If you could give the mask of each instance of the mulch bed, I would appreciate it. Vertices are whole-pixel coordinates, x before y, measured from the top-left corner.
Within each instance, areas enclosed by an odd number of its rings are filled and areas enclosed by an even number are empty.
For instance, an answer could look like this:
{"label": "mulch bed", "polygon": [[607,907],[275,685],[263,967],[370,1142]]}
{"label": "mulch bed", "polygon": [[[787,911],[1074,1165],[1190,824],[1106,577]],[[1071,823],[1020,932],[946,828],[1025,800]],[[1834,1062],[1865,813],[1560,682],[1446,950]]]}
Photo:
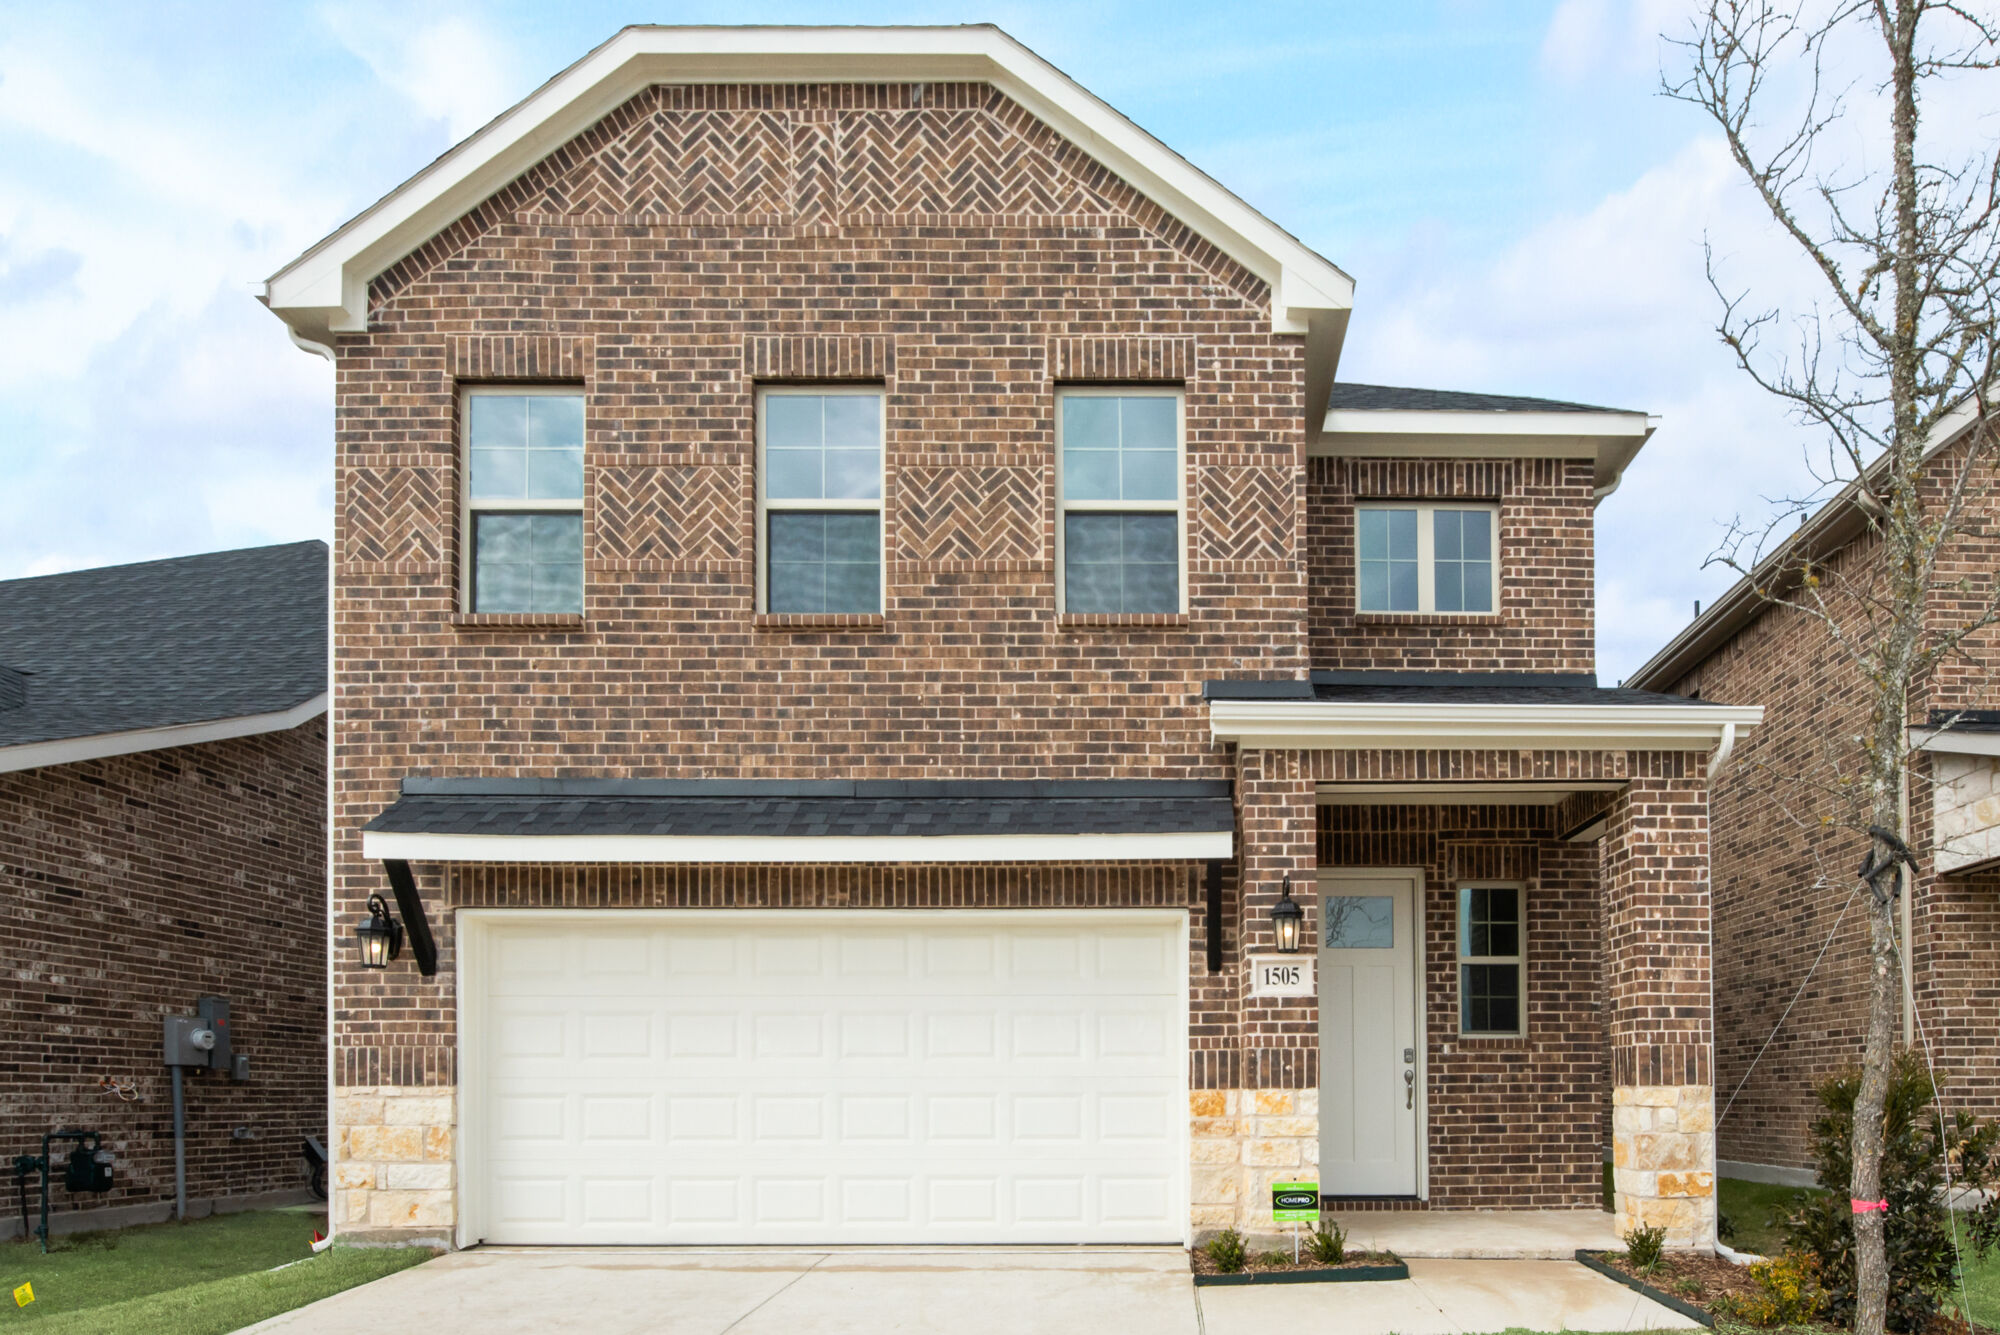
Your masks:
{"label": "mulch bed", "polygon": [[[1314,1261],[1308,1252],[1301,1249],[1299,1262],[1295,1265],[1288,1247],[1283,1252],[1253,1253],[1248,1256],[1242,1271],[1228,1273],[1241,1275],[1260,1274],[1293,1274],[1402,1266],[1402,1260],[1391,1253],[1350,1250],[1340,1267],[1327,1266]],[[1222,1274],[1204,1247],[1195,1247],[1190,1252],[1192,1270],[1196,1275],[1210,1276]]]}
{"label": "mulch bed", "polygon": [[[1594,1260],[1665,1295],[1714,1315],[1713,1302],[1724,1296],[1752,1296],[1758,1291],[1747,1266],[1739,1266],[1716,1255],[1692,1253],[1666,1253],[1652,1272],[1643,1274],[1630,1264],[1621,1251],[1594,1253]],[[1970,1323],[1955,1315],[1940,1312],[1934,1316],[1924,1335],[1997,1335],[1991,1328]],[[1809,1327],[1786,1327],[1790,1330],[1822,1331],[1829,1335],[1842,1335],[1838,1328],[1816,1324]],[[1718,1322],[1732,1329],[1746,1329],[1739,1320],[1723,1317]]]}

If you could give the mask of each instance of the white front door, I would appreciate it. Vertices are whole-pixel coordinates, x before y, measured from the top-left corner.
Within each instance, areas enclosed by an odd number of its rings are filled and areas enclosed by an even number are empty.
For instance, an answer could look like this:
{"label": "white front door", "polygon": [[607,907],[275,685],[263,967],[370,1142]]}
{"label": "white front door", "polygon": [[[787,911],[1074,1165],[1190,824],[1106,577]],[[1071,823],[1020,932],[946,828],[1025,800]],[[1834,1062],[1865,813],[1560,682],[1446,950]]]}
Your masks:
{"label": "white front door", "polygon": [[1416,1196],[1418,1184],[1418,1130],[1421,1101],[1416,977],[1420,956],[1415,907],[1416,879],[1408,873],[1322,874],[1319,959],[1320,1045],[1320,1190],[1339,1196]]}
{"label": "white front door", "polygon": [[469,1240],[524,1244],[1177,1242],[1186,1231],[1186,915],[1148,911],[803,911],[653,912],[602,910],[560,915],[496,911],[468,915],[464,1028],[472,1156],[467,1165]]}

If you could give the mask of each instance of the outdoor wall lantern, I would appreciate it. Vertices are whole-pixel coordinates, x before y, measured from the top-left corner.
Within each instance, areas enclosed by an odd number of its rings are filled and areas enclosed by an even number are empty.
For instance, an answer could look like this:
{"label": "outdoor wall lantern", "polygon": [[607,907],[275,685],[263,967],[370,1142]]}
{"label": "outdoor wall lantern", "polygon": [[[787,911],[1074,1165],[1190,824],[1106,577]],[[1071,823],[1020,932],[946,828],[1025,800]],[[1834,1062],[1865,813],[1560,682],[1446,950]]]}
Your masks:
{"label": "outdoor wall lantern", "polygon": [[1271,917],[1276,937],[1278,951],[1282,953],[1295,953],[1299,950],[1301,931],[1304,915],[1302,908],[1293,900],[1291,893],[1291,879],[1288,873],[1285,878],[1280,901],[1271,909]]}
{"label": "outdoor wall lantern", "polygon": [[364,969],[384,969],[400,955],[404,932],[402,926],[391,913],[385,900],[379,895],[370,895],[368,903],[370,916],[355,928]]}

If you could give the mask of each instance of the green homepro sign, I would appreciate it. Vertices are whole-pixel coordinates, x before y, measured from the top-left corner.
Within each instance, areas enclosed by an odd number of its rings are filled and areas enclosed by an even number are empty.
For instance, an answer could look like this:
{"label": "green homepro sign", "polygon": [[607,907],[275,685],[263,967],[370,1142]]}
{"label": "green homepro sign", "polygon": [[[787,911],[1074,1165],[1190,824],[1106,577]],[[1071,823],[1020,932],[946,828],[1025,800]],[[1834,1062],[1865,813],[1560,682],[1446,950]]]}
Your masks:
{"label": "green homepro sign", "polygon": [[1317,1182],[1274,1182],[1272,1189],[1273,1220],[1278,1223],[1295,1222],[1317,1223],[1319,1218],[1319,1194]]}

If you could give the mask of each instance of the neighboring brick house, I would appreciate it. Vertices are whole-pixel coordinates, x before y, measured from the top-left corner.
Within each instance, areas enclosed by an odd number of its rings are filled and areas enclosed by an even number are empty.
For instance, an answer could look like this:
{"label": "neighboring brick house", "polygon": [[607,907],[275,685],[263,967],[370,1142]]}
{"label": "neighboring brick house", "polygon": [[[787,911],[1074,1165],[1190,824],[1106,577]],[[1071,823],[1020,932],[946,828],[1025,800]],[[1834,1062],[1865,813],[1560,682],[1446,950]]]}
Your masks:
{"label": "neighboring brick house", "polygon": [[[186,1076],[186,1195],[189,1215],[306,1199],[302,1139],[326,1134],[326,712],[328,547],[311,541],[0,582],[0,994],[9,1022],[0,1050],[0,1145],[5,1155],[37,1154],[48,1131],[94,1128],[117,1158],[113,1190],[103,1195],[65,1193],[59,1165],[51,1203],[58,1232],[165,1219],[176,1201],[170,1068],[163,1064],[163,1017],[193,1014],[204,994],[228,1000],[234,1051],[249,1058],[247,1081],[212,1072]],[[19,1234],[18,1216],[0,1213],[0,1237]]]}
{"label": "neighboring brick house", "polygon": [[[1626,684],[1700,698],[1755,698],[1769,708],[1767,725],[1737,748],[1713,795],[1718,1080],[1729,1112],[1718,1127],[1720,1153],[1729,1174],[1800,1185],[1811,1180],[1806,1128],[1817,1107],[1812,1088],[1824,1077],[1859,1062],[1866,1026],[1867,930],[1862,901],[1850,897],[1867,842],[1839,823],[1856,815],[1833,799],[1835,767],[1853,773],[1852,739],[1865,730],[1868,708],[1861,675],[1821,622],[1802,612],[1772,605],[1745,579],[1703,611]],[[1941,666],[1908,702],[1915,754],[1907,800],[1909,841],[1920,866],[1898,918],[1908,948],[1901,1042],[1926,1045],[1936,1060],[1945,1106],[2000,1117],[2000,797],[2000,657],[1989,635]],[[1855,590],[1880,572],[1881,551],[1849,489],[1814,512],[1784,551],[1768,558],[1755,586],[1773,585],[1798,554],[1810,553],[1824,568],[1828,590]],[[1967,530],[1946,559],[1933,613],[1937,625],[1963,625],[1992,599],[2000,548],[1994,537],[2000,491],[1987,461],[1973,480]],[[1961,409],[1940,428],[1924,484],[1935,502],[1961,468],[1973,413]],[[1834,606],[1845,619],[1856,610],[1844,593]]]}
{"label": "neighboring brick house", "polygon": [[[270,279],[267,304],[337,369],[334,762],[336,1228],[353,1237],[491,1242],[1176,1241],[1228,1225],[1269,1232],[1271,1182],[1315,1178],[1331,1204],[1596,1209],[1607,1118],[1615,1125],[1620,1209],[1695,1245],[1712,1238],[1705,789],[1707,754],[1759,712],[1595,687],[1592,511],[1652,429],[1644,415],[1532,400],[1335,385],[1350,279],[996,28],[627,29]],[[366,969],[354,929],[406,931],[401,958]],[[1282,907],[1303,909],[1305,950],[1281,954]]]}

